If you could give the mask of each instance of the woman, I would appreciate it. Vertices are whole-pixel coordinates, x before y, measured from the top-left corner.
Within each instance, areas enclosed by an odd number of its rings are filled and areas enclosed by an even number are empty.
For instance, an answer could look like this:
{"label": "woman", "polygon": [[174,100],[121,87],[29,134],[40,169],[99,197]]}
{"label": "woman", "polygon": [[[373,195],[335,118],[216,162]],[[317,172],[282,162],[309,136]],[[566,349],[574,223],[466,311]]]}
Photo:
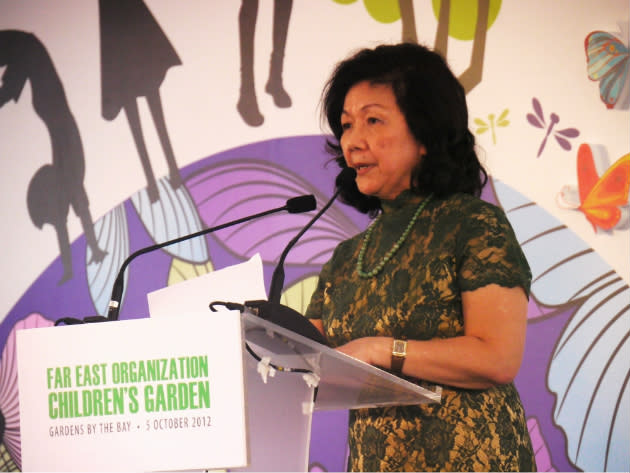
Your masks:
{"label": "woman", "polygon": [[535,461],[520,398],[512,382],[520,367],[525,342],[527,302],[531,272],[502,209],[478,199],[487,177],[474,151],[474,138],[469,131],[465,92],[440,55],[413,43],[364,49],[338,65],[323,92],[324,113],[336,140],[327,143],[341,168],[355,168],[357,177],[349,182],[337,179],[344,201],[361,211],[378,217],[366,231],[340,244],[324,267],[306,314],[336,349],[368,363],[392,371],[422,385],[437,384],[443,387],[440,404],[351,410],[349,469],[368,471],[465,471],[536,470]]}

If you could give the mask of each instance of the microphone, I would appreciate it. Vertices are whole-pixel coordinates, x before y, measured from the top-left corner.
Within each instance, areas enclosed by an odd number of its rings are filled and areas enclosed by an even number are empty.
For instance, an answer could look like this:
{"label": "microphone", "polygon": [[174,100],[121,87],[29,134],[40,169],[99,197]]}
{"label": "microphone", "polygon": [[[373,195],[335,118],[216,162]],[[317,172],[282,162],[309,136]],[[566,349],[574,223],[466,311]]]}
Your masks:
{"label": "microphone", "polygon": [[301,213],[310,211],[316,209],[316,202],[315,198],[312,194],[310,195],[304,195],[292,198],[287,200],[285,208],[290,213]]}
{"label": "microphone", "polygon": [[[334,202],[346,184],[355,179],[356,172],[353,168],[345,167],[336,178],[336,191],[332,197],[326,204],[287,245],[281,255],[272,276],[268,301],[245,301],[243,308],[249,308],[255,314],[274,323],[320,343],[327,344],[323,336],[305,317],[290,307],[280,304],[281,294],[284,282],[284,262],[288,253],[300,238],[326,211]],[[213,303],[209,307],[214,310],[213,305],[217,303]],[[226,303],[218,303],[224,305]]]}
{"label": "microphone", "polygon": [[58,320],[55,324],[62,323],[69,325],[85,323],[112,321],[118,320],[119,311],[123,293],[124,285],[124,274],[125,270],[132,260],[141,255],[177,243],[210,233],[231,226],[261,217],[274,213],[287,210],[290,213],[301,213],[310,211],[316,209],[316,201],[314,195],[302,195],[287,200],[284,206],[265,211],[238,219],[213,227],[204,229],[197,232],[173,239],[165,242],[140,249],[128,256],[121,266],[120,270],[114,283],[111,298],[108,307],[108,313],[107,317],[99,316],[91,316],[84,319],[64,318]]}

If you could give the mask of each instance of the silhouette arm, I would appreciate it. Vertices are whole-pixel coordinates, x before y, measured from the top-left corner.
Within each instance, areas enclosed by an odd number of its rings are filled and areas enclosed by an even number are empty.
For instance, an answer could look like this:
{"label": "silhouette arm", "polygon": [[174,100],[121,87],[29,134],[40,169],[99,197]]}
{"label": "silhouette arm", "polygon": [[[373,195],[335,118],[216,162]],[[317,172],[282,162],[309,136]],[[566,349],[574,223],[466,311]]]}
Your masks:
{"label": "silhouette arm", "polygon": [[16,103],[19,98],[26,82],[27,77],[26,73],[17,66],[13,64],[9,64],[6,69],[2,77],[2,85],[0,88],[0,106],[2,106],[12,98]]}

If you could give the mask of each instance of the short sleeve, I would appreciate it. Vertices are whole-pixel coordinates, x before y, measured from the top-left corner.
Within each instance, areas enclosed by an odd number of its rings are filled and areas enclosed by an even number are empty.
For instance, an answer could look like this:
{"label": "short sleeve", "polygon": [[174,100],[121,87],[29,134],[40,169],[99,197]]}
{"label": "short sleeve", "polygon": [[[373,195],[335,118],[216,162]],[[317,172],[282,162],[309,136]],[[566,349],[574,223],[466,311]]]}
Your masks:
{"label": "short sleeve", "polygon": [[326,282],[330,273],[331,261],[328,261],[322,268],[319,275],[318,283],[305,312],[304,316],[309,319],[322,319],[322,315],[325,293]]}
{"label": "short sleeve", "polygon": [[517,240],[512,227],[502,209],[493,205],[483,202],[481,206],[467,216],[457,240],[457,254],[458,280],[461,291],[471,291],[491,284],[495,284],[505,287],[523,287],[528,297],[531,283],[531,272],[527,261]]}

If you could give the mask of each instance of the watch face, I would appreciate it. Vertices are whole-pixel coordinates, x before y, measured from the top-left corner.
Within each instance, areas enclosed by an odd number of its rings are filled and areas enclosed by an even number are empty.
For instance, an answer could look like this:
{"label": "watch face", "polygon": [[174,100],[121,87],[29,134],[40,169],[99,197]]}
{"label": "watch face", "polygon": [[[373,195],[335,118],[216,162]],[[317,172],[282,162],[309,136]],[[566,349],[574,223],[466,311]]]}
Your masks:
{"label": "watch face", "polygon": [[406,341],[402,340],[394,340],[393,346],[392,353],[395,356],[406,356]]}

